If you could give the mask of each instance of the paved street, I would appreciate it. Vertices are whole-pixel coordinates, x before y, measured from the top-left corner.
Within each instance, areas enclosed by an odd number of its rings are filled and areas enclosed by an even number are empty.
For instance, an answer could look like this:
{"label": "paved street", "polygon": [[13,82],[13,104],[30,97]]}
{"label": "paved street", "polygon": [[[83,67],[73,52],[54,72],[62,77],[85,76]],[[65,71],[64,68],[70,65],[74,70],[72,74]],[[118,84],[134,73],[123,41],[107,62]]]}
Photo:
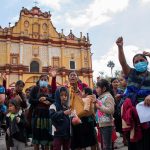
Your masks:
{"label": "paved street", "polygon": [[[116,142],[116,146],[119,148],[116,150],[127,150],[127,147],[124,147],[122,143],[122,139],[120,138],[118,138]],[[6,150],[4,138],[4,136],[0,136],[0,150]],[[27,147],[23,150],[33,150],[33,147]],[[89,149],[90,148],[86,149],[89,150]]]}

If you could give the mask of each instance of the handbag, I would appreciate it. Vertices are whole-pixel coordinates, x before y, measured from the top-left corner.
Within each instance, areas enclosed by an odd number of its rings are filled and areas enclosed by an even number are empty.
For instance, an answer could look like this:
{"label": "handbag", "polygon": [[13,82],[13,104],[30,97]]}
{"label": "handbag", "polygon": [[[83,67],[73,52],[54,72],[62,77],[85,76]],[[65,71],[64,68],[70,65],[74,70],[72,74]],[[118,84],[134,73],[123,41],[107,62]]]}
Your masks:
{"label": "handbag", "polygon": [[90,106],[90,110],[88,111],[84,110],[84,103],[82,99],[78,94],[79,93],[74,93],[74,91],[71,95],[71,109],[74,110],[75,110],[76,115],[81,118],[82,117],[91,116],[92,115],[94,111],[92,106]]}

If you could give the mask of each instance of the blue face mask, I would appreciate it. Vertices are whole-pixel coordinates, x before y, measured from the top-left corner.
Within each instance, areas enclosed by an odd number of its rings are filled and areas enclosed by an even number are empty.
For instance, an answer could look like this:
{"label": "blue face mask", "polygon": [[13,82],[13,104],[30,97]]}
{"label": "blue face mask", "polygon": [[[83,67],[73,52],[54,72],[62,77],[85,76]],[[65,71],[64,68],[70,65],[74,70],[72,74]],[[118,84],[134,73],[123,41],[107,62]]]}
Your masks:
{"label": "blue face mask", "polygon": [[44,81],[40,80],[39,83],[40,87],[47,87],[48,86],[48,82],[46,81]]}
{"label": "blue face mask", "polygon": [[147,70],[148,62],[144,61],[143,62],[139,62],[136,64],[134,66],[136,70],[136,71],[141,72],[145,72]]}

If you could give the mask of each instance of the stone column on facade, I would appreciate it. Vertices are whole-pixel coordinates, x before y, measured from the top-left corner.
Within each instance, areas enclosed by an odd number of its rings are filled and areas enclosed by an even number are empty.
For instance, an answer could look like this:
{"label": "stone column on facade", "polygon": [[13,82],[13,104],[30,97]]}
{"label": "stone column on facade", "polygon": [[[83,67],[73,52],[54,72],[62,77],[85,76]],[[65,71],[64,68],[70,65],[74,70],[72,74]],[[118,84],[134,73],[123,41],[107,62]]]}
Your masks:
{"label": "stone column on facade", "polygon": [[92,68],[92,55],[89,47],[88,52],[88,66],[91,70]]}
{"label": "stone column on facade", "polygon": [[50,45],[48,45],[48,66],[52,66],[52,53],[51,55],[52,50],[52,46]]}
{"label": "stone column on facade", "polygon": [[20,44],[20,53],[19,51],[20,55],[20,64],[23,64],[23,49],[24,45],[22,41]]}
{"label": "stone column on facade", "polygon": [[81,47],[80,56],[81,62],[80,60],[81,64],[81,68],[84,68],[84,51],[83,47]]}
{"label": "stone column on facade", "polygon": [[10,56],[11,46],[11,41],[9,40],[7,40],[6,45],[7,57],[7,64],[11,64],[10,60]]}
{"label": "stone column on facade", "polygon": [[63,62],[64,54],[65,46],[63,44],[61,47],[61,67],[64,67],[64,60]]}
{"label": "stone column on facade", "polygon": [[[88,48],[88,66],[91,71],[92,71],[92,54],[90,48]],[[94,88],[93,87],[93,73],[90,73],[89,79],[90,87]]]}
{"label": "stone column on facade", "polygon": [[11,63],[10,57],[11,49],[11,43],[10,39],[7,39],[6,46],[6,51],[7,55],[5,56],[7,57],[6,60],[7,65],[6,68],[6,76],[7,74],[6,78],[7,76],[6,83],[6,87],[9,87],[10,81],[10,73],[9,66]]}
{"label": "stone column on facade", "polygon": [[[84,51],[83,47],[81,47],[80,54],[80,63],[81,61],[80,65],[81,69],[84,68]],[[80,77],[83,83],[84,81],[84,73],[82,73],[82,77]]]}
{"label": "stone column on facade", "polygon": [[24,44],[22,40],[21,39],[20,46],[19,54],[20,58],[20,62],[19,75],[18,73],[19,77],[19,80],[22,80],[23,78],[23,58]]}

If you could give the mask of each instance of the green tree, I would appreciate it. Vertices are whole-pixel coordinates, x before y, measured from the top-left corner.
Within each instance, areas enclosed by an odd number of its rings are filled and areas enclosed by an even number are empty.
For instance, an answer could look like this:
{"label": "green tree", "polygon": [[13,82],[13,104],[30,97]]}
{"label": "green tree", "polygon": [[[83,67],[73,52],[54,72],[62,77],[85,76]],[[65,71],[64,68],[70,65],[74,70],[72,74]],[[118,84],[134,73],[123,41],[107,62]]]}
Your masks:
{"label": "green tree", "polygon": [[107,68],[108,66],[111,70],[111,75],[113,78],[113,73],[112,72],[115,65],[113,61],[109,60],[111,61],[108,61]]}
{"label": "green tree", "polygon": [[121,72],[122,71],[116,70],[115,73],[115,77],[118,78],[120,76]]}

